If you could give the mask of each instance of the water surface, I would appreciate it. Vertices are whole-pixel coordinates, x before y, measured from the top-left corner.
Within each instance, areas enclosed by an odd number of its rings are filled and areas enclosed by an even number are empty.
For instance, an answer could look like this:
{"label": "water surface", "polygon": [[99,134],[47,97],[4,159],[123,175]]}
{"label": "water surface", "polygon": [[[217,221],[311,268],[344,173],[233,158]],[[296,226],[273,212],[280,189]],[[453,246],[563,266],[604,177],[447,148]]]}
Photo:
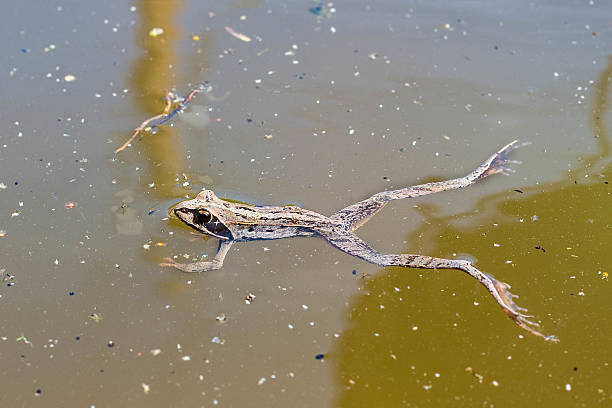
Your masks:
{"label": "water surface", "polygon": [[[611,398],[609,296],[610,197],[609,24],[610,6],[599,2],[379,2],[353,1],[340,3],[239,1],[228,2],[140,1],[107,5],[78,2],[21,3],[2,7],[5,31],[0,132],[0,267],[2,271],[0,342],[2,406],[263,406],[278,407],[443,406],[609,406]],[[206,187],[225,197],[257,204],[295,204],[327,214],[381,190],[465,175],[497,149],[515,138],[533,143],[511,154],[523,162],[510,177],[495,176],[467,189],[392,204],[361,229],[358,234],[382,252],[472,258],[480,268],[509,283],[546,334],[556,334],[562,341],[555,345],[529,335],[510,322],[481,285],[457,271],[382,269],[344,254],[317,238],[235,244],[222,270],[192,276],[157,266],[166,255],[187,259],[214,254],[218,242],[203,239],[166,215],[170,206]],[[124,152],[112,154],[144,119],[162,113],[166,91],[184,95],[204,80],[211,84],[176,121],[136,140]],[[231,35],[224,27],[250,37],[249,43]]]}

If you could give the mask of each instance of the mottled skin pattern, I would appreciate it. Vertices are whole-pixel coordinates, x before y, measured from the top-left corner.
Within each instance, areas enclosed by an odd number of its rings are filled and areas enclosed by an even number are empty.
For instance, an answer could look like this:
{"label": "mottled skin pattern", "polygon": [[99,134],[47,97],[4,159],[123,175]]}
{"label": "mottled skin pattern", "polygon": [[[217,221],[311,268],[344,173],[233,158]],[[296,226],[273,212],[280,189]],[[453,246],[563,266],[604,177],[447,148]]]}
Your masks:
{"label": "mottled skin pattern", "polygon": [[226,254],[234,242],[253,240],[285,238],[299,236],[321,236],[334,246],[344,252],[380,266],[400,266],[412,268],[445,269],[458,269],[464,271],[484,285],[504,311],[516,324],[533,334],[548,340],[557,341],[556,337],[544,335],[533,328],[538,324],[529,320],[524,310],[513,302],[514,295],[508,291],[510,286],[477,269],[471,262],[464,260],[455,260],[408,254],[381,254],[359,238],[353,232],[381,210],[389,201],[415,197],[468,186],[492,174],[510,172],[509,164],[518,162],[509,160],[507,156],[510,151],[523,145],[514,140],[505,146],[466,176],[446,181],[424,184],[391,191],[383,191],[341,210],[329,217],[294,206],[254,206],[221,200],[210,190],[201,191],[195,199],[182,202],[173,210],[177,217],[191,227],[204,234],[218,238],[221,242],[214,260],[182,264],[168,258],[160,265],[174,267],[185,272],[202,272],[221,268]]}

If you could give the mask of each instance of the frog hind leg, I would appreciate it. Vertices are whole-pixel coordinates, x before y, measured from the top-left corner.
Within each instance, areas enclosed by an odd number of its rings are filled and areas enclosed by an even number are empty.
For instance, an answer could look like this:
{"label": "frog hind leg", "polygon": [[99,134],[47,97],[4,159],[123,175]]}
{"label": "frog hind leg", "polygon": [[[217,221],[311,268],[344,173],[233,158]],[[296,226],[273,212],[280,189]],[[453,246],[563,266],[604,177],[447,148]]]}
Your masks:
{"label": "frog hind leg", "polygon": [[389,201],[416,197],[444,191],[466,187],[490,175],[499,173],[508,174],[515,171],[508,166],[512,164],[517,164],[521,162],[508,159],[508,152],[530,143],[520,143],[515,140],[502,148],[491,156],[476,169],[464,177],[438,182],[427,183],[396,190],[386,191],[375,194],[369,198],[356,203],[345,208],[332,215],[330,219],[341,224],[350,231],[356,230],[382,209]]}
{"label": "frog hind leg", "polygon": [[527,319],[531,317],[523,313],[527,310],[515,304],[513,300],[516,296],[509,292],[510,287],[507,283],[497,280],[491,275],[483,272],[470,262],[466,260],[455,260],[418,255],[406,254],[382,254],[372,248],[357,236],[348,231],[335,228],[330,230],[318,231],[329,243],[347,254],[358,257],[374,264],[385,267],[392,266],[398,266],[412,268],[439,269],[457,269],[465,272],[486,287],[495,300],[506,314],[519,326],[529,332],[546,340],[555,342],[559,340],[555,336],[545,335],[534,328],[540,325]]}

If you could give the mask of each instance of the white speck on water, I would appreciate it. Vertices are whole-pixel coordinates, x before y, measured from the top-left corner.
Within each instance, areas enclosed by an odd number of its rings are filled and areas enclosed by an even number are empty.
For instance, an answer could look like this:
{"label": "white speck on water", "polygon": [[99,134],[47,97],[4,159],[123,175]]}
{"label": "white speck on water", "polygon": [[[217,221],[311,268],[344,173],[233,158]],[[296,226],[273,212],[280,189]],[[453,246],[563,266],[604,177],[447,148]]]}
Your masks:
{"label": "white speck on water", "polygon": [[567,383],[565,386],[565,390],[568,392],[571,391],[572,387],[571,388],[571,384]]}
{"label": "white speck on water", "polygon": [[265,377],[261,377],[258,382],[257,385],[261,386],[262,385],[266,382],[266,378]]}

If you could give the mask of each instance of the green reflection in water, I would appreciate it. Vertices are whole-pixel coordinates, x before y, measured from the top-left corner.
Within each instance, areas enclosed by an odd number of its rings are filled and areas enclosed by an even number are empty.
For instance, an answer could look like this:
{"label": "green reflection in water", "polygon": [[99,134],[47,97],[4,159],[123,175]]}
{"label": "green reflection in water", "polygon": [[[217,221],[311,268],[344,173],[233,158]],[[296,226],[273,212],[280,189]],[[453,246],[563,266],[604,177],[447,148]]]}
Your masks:
{"label": "green reflection in water", "polygon": [[241,9],[248,9],[255,8],[259,7],[262,3],[262,1],[260,0],[239,0],[234,3],[234,7]]}
{"label": "green reflection in water", "polygon": [[[134,62],[128,80],[134,98],[143,113],[141,120],[160,114],[164,108],[164,96],[178,84],[182,87],[201,82],[202,74],[210,67],[210,54],[213,42],[211,34],[205,32],[199,33],[197,42],[191,41],[191,53],[184,59],[179,58],[176,51],[181,40],[185,40],[189,37],[180,28],[178,20],[184,5],[183,0],[169,0],[161,2],[154,0],[140,0],[137,7],[141,20],[137,34],[137,41],[143,49],[142,56]],[[141,140],[137,139],[133,142],[133,147],[126,150],[122,155],[134,154],[134,150],[141,150],[146,154],[136,157],[143,161],[140,167],[145,169],[140,173],[147,176],[141,178],[144,188],[159,197],[174,197],[184,195],[185,191],[176,180],[181,178],[186,167],[185,154],[179,147],[182,145],[175,130],[169,126],[160,126],[155,135],[145,134]],[[154,28],[164,29],[160,36],[150,36],[150,30]],[[185,70],[187,78],[181,79],[177,72],[182,65],[186,66]],[[150,189],[144,185],[154,180],[155,189]],[[190,89],[178,89],[179,92],[187,93]],[[133,163],[134,158],[129,160]]]}
{"label": "green reflection in water", "polygon": [[[608,345],[612,334],[610,283],[606,274],[612,272],[612,215],[610,143],[604,116],[609,110],[609,85],[612,69],[612,59],[595,85],[591,121],[598,152],[581,160],[581,166],[565,180],[531,187],[520,192],[507,192],[484,197],[470,213],[441,217],[436,216],[434,207],[420,207],[426,222],[409,236],[410,251],[424,252],[428,255],[450,257],[459,250],[478,257],[477,265],[500,279],[513,284],[513,292],[521,295],[520,305],[529,306],[546,333],[554,333],[562,339],[559,345],[547,343],[524,332],[509,321],[482,287],[458,271],[431,271],[388,268],[371,280],[365,280],[360,294],[353,299],[347,329],[330,354],[330,360],[337,363],[337,378],[341,388],[337,405],[345,407],[446,406],[510,406],[527,402],[529,406],[611,406],[612,354]],[[418,242],[427,242],[426,248],[418,248]]]}
{"label": "green reflection in water", "polygon": [[[166,92],[172,89],[175,80],[174,69],[177,60],[175,51],[177,42],[181,33],[178,27],[177,18],[182,8],[183,2],[179,0],[171,0],[163,2],[144,0],[140,0],[137,8],[141,18],[141,22],[137,31],[138,41],[145,52],[134,64],[129,80],[138,104],[145,115],[143,119],[160,113],[164,108],[163,98]],[[155,135],[145,135],[144,144],[137,140],[133,143],[146,152],[147,163],[152,164],[146,171],[159,187],[153,191],[160,196],[177,195],[172,187],[176,185],[174,181],[183,162],[181,153],[176,148],[179,144],[174,130],[168,127],[161,127]],[[163,28],[163,34],[155,37],[148,34],[152,28]]]}

